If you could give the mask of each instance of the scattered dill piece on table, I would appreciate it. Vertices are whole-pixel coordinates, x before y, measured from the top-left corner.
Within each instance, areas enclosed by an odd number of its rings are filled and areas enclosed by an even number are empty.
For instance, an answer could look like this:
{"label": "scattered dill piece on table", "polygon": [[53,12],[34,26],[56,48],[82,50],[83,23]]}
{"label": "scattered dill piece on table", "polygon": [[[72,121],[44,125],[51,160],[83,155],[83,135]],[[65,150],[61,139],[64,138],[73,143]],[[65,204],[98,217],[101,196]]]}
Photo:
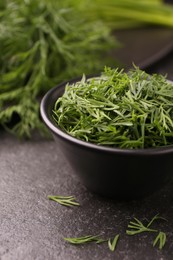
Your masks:
{"label": "scattered dill piece on table", "polygon": [[155,238],[153,242],[153,246],[154,248],[157,244],[160,250],[165,246],[166,240],[166,233],[161,231],[159,231],[155,229],[151,229],[150,227],[153,223],[154,222],[159,219],[167,221],[166,219],[162,217],[157,214],[149,221],[147,225],[144,225],[141,221],[136,218],[134,218],[135,222],[131,221],[130,222],[128,226],[130,229],[126,230],[126,234],[129,235],[135,235],[144,232],[157,232],[157,236]]}
{"label": "scattered dill piece on table", "polygon": [[150,220],[147,226],[148,227],[150,227],[153,223],[154,221],[158,220],[162,220],[166,221],[168,220],[164,218],[160,216],[159,217],[159,213],[155,215],[151,220],[151,222]]}
{"label": "scattered dill piece on table", "polygon": [[129,225],[128,223],[128,228],[131,228],[128,230],[126,230],[126,234],[130,235],[134,235],[144,232],[157,232],[159,231],[155,229],[151,229],[150,227],[153,223],[155,221],[161,219],[159,220],[163,220],[167,221],[166,219],[160,216],[158,215],[160,214],[156,214],[149,222],[148,220],[148,224],[144,225],[139,219],[135,218],[133,219],[136,221],[130,221]]}
{"label": "scattered dill piece on table", "polygon": [[90,243],[88,242],[93,242],[98,243],[96,244],[106,241],[102,239],[98,236],[100,235],[91,236],[93,235],[89,235],[87,236],[78,237],[72,238],[64,238],[64,240],[72,244],[77,244],[75,245]]}
{"label": "scattered dill piece on table", "polygon": [[68,207],[75,206],[80,206],[80,204],[76,201],[75,197],[71,196],[56,196],[48,195],[48,197],[49,199],[54,201],[64,206],[70,206]]}
{"label": "scattered dill piece on table", "polygon": [[129,225],[128,223],[128,228],[130,228],[126,230],[126,234],[129,235],[134,235],[145,232],[157,232],[157,230],[149,228],[149,227],[144,225],[141,221],[136,218],[134,218],[134,221],[130,221]]}
{"label": "scattered dill piece on table", "polygon": [[158,244],[160,250],[165,246],[166,240],[166,233],[165,233],[161,231],[160,231],[156,237],[153,243],[153,247],[157,245]]}
{"label": "scattered dill piece on table", "polygon": [[115,249],[116,249],[119,238],[120,235],[118,234],[112,239],[114,240],[110,239],[108,241],[108,246],[111,251],[115,251]]}

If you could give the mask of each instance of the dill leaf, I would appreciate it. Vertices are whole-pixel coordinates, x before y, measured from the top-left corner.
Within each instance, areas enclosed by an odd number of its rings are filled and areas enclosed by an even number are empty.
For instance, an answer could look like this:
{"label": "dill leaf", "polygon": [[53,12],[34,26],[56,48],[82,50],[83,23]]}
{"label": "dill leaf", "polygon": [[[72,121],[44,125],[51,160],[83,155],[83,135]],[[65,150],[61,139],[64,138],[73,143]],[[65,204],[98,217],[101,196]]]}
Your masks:
{"label": "dill leaf", "polygon": [[[149,226],[145,225],[139,220],[136,218],[133,219],[136,221],[130,221],[129,225],[128,223],[128,228],[130,228],[126,230],[126,234],[129,235],[134,235],[145,232],[157,232],[157,230],[149,228]],[[149,222],[151,223],[156,219],[155,217]]]}
{"label": "dill leaf", "polygon": [[158,244],[159,244],[159,248],[160,250],[165,246],[166,240],[166,233],[162,232],[163,231],[160,231],[153,242],[153,247],[157,245]]}
{"label": "dill leaf", "polygon": [[75,206],[79,206],[81,205],[77,202],[76,201],[75,197],[71,196],[56,196],[48,195],[48,197],[49,199],[54,201],[64,206],[70,206],[68,207]]}
{"label": "dill leaf", "polygon": [[167,221],[168,220],[164,218],[160,216],[159,217],[159,213],[155,215],[148,224],[147,227],[150,227],[154,221],[159,220],[159,219]]}
{"label": "dill leaf", "polygon": [[108,246],[111,251],[115,251],[119,238],[119,234],[118,234],[112,239],[114,240],[109,239],[108,242]]}
{"label": "dill leaf", "polygon": [[89,235],[87,236],[78,237],[72,238],[64,238],[64,240],[72,244],[77,244],[77,245],[81,244],[85,244],[90,242],[94,242],[99,243],[104,241],[98,237],[100,236],[99,235],[91,236],[93,235]]}

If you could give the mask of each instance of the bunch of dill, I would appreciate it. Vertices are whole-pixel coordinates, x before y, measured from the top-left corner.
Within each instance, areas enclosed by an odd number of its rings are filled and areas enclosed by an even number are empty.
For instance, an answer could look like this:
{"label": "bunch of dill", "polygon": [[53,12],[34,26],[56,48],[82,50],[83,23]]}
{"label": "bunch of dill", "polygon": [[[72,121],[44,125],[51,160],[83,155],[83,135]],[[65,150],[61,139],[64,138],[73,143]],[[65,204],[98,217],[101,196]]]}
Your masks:
{"label": "bunch of dill", "polygon": [[[61,0],[57,1],[51,0],[2,0],[0,3],[0,125],[4,127],[8,130],[20,136],[30,136],[33,129],[43,129],[39,116],[39,99],[48,89],[61,82],[79,75],[83,73],[94,73],[107,63],[107,52],[116,44],[114,40],[110,35],[109,29],[97,20],[91,22],[82,14],[78,11],[79,2],[72,0]],[[15,115],[14,125],[9,124]],[[105,54],[105,58],[99,58]]]}

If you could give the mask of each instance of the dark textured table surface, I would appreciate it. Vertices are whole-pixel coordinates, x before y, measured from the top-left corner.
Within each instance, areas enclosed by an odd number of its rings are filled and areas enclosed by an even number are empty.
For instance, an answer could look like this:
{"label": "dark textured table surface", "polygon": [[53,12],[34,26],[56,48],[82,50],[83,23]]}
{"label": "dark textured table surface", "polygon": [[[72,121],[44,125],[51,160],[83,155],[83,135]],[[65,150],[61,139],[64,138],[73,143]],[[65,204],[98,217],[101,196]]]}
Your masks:
{"label": "dark textured table surface", "polygon": [[[138,201],[122,202],[102,198],[89,192],[80,182],[76,176],[72,174],[70,166],[67,163],[57,145],[53,140],[49,140],[39,137],[34,137],[29,141],[24,140],[20,141],[0,129],[0,260],[88,260],[92,259],[103,260],[115,259],[130,260],[173,260],[173,182],[169,183],[161,190],[147,198]],[[129,236],[125,233],[128,223],[134,217],[143,220],[152,218],[157,212],[168,221],[160,221],[154,224],[167,234],[167,241],[165,247],[161,250],[152,246],[153,240],[156,234],[145,233],[134,236]],[[112,237],[116,234],[120,234],[119,242],[115,251],[111,252],[108,248],[107,243],[97,244],[92,243],[80,246],[71,245],[64,241],[63,237],[72,237],[88,235],[89,234],[94,235],[99,234],[104,238]],[[168,79],[173,79],[173,53],[169,53],[166,57],[146,70],[150,72],[168,73]],[[67,208],[47,199],[49,194],[56,195],[74,195],[82,206],[79,207]]]}

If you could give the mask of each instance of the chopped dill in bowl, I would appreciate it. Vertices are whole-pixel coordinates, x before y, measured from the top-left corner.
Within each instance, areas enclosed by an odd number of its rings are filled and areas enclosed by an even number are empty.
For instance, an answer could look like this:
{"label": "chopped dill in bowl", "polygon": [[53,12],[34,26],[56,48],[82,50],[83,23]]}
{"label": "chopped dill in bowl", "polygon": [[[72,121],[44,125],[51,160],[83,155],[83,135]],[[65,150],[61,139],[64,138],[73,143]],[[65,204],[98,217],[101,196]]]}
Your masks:
{"label": "chopped dill in bowl", "polygon": [[53,112],[53,117],[58,126],[65,132],[78,139],[100,145],[121,148],[133,149],[140,148],[146,148],[163,146],[173,144],[173,84],[167,80],[165,76],[156,74],[150,75],[135,66],[127,73],[122,70],[106,67],[100,76],[87,79],[84,75],[81,81],[75,83],[66,85],[64,94],[56,101]]}

